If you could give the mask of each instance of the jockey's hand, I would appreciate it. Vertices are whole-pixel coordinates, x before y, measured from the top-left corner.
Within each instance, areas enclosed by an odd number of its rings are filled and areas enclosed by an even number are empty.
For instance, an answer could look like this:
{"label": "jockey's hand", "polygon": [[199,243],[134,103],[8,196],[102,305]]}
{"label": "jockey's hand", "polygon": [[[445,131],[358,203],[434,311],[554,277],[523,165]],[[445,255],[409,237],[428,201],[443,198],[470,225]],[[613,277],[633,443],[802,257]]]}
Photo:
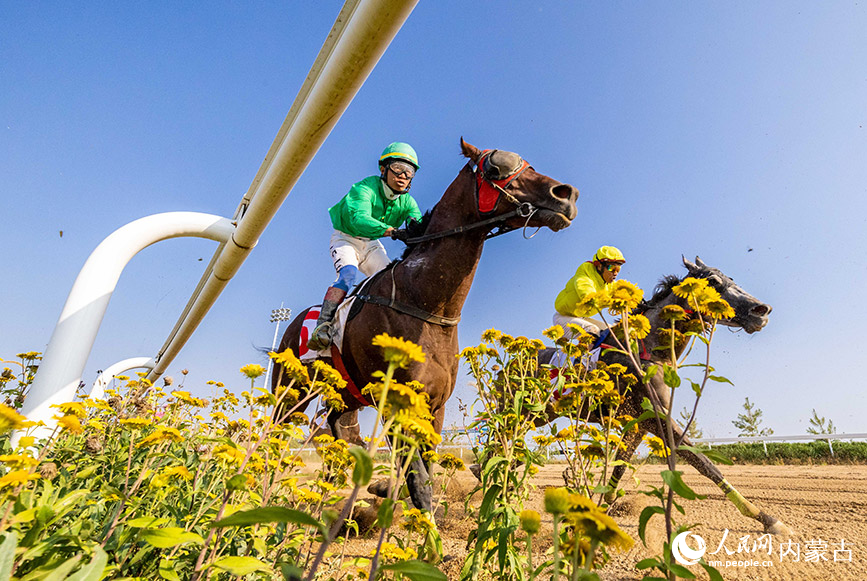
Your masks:
{"label": "jockey's hand", "polygon": [[391,236],[392,239],[397,240],[404,242],[409,238],[409,234],[407,230],[403,229],[393,229]]}
{"label": "jockey's hand", "polygon": [[391,227],[390,227],[383,233],[382,237],[394,237],[395,228]]}

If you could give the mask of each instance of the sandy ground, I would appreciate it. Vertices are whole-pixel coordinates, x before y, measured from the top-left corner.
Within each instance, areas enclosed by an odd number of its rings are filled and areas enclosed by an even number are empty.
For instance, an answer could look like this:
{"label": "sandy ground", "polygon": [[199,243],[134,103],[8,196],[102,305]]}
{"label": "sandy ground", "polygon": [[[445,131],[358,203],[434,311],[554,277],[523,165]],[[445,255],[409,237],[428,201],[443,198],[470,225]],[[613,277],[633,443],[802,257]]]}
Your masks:
{"label": "sandy ground", "polygon": [[[794,581],[820,579],[867,581],[867,466],[726,466],[723,471],[730,483],[762,510],[780,519],[795,531],[792,537],[772,537],[769,555],[761,524],[741,515],[713,484],[688,466],[683,466],[684,479],[696,492],[707,495],[706,499],[682,503],[688,512],[682,521],[698,524],[693,529],[707,544],[705,559],[722,561],[717,567],[726,580],[777,580]],[[652,500],[638,492],[634,482],[630,482],[613,515],[623,529],[637,541],[628,553],[615,553],[611,561],[599,574],[603,581],[642,579],[642,574],[634,569],[634,563],[661,551],[665,522],[658,516],[653,517],[648,528],[647,540],[650,548],[645,548],[638,539],[638,516]],[[456,579],[467,553],[465,546],[468,533],[475,528],[475,522],[464,513],[463,502],[475,484],[470,472],[460,472],[445,492],[451,508],[444,518],[441,513],[438,519],[447,559],[440,567],[450,579]],[[544,487],[562,485],[562,465],[552,464],[544,468],[533,481],[537,489],[527,506],[543,514],[542,535],[551,530],[551,521],[542,509]],[[349,555],[367,556],[375,545],[376,534],[368,533],[367,537],[350,541],[346,549]],[[645,466],[636,474],[643,485],[660,483],[659,466]],[[709,579],[699,565],[687,567],[700,579]],[[545,543],[540,543],[537,564],[544,559]],[[477,494],[470,503],[477,506],[480,500]],[[693,538],[688,545],[695,548],[698,544]],[[765,547],[762,551],[755,545],[762,541]]]}

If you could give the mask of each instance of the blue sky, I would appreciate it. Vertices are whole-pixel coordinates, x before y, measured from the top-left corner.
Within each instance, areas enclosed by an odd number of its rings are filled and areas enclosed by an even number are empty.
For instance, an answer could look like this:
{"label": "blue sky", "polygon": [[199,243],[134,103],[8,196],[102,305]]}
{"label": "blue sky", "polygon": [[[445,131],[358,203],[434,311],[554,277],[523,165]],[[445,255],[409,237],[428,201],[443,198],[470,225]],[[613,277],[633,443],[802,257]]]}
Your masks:
{"label": "blue sky", "polygon": [[[186,388],[206,395],[208,378],[243,388],[239,366],[262,361],[254,347],[271,345],[270,310],[284,304],[297,312],[318,301],[334,276],[327,250],[331,228],[326,211],[356,181],[375,172],[377,155],[390,140],[407,140],[419,151],[422,167],[412,187],[421,207],[431,208],[463,165],[458,146],[461,135],[477,146],[517,151],[540,171],[579,188],[578,219],[564,232],[542,231],[529,242],[516,233],[488,243],[459,326],[461,345],[475,344],[487,327],[538,338],[549,324],[555,296],[580,263],[602,244],[618,245],[629,259],[621,275],[649,292],[662,274],[682,274],[681,254],[718,266],[751,293],[774,306],[768,327],[758,334],[720,332],[715,348],[715,367],[736,385],[714,385],[703,401],[698,422],[708,436],[727,436],[746,396],[764,411],[764,425],[781,435],[804,433],[813,407],[844,432],[867,432],[867,404],[860,378],[867,215],[867,6],[854,2],[485,2],[421,1],[194,337],[169,369],[170,376],[187,367]],[[44,349],[73,281],[90,252],[114,229],[148,214],[186,210],[231,216],[257,170],[340,9],[340,1],[211,3],[1,3],[0,10],[0,188],[3,204],[4,283],[0,308],[0,357]],[[126,268],[112,300],[83,379],[91,383],[98,370],[127,357],[152,356],[163,343],[216,247],[209,241],[186,239],[163,242],[140,253]],[[456,393],[468,404],[473,398],[462,376]],[[461,420],[454,401],[446,423]]]}

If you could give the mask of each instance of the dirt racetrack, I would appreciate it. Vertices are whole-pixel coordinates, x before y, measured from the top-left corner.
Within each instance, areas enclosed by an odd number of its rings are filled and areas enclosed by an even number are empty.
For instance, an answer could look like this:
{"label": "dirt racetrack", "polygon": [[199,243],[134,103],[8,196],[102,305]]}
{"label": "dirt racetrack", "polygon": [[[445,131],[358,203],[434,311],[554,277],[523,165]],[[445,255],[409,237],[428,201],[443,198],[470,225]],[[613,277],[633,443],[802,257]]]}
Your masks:
{"label": "dirt racetrack", "polygon": [[[706,542],[706,561],[721,561],[717,568],[726,580],[777,580],[794,581],[820,579],[840,581],[867,581],[867,465],[802,466],[725,466],[723,471],[729,482],[762,510],[779,518],[795,531],[793,537],[763,537],[762,525],[741,515],[713,484],[688,466],[681,466],[685,480],[696,492],[707,495],[706,499],[682,503],[687,512],[682,522],[699,523],[692,530]],[[660,551],[664,530],[663,520],[655,515],[648,526],[648,550],[638,540],[638,516],[652,500],[636,491],[635,483],[630,482],[613,515],[623,529],[637,541],[628,553],[614,554],[612,560],[599,574],[602,581],[641,580],[642,574],[634,569],[635,563]],[[447,559],[440,567],[450,579],[457,579],[466,554],[465,546],[467,534],[475,528],[475,522],[464,513],[463,502],[475,482],[467,471],[458,474],[445,495],[451,504],[447,516],[438,518]],[[543,489],[548,486],[562,486],[562,465],[550,464],[534,478],[537,490],[527,507],[543,513],[541,538],[550,531],[551,521],[542,509]],[[367,538],[350,541],[347,552],[366,557],[375,545],[375,535],[368,533]],[[659,466],[644,466],[637,474],[643,485],[660,483]],[[709,578],[699,565],[687,567],[700,579]],[[535,562],[540,564],[549,543],[541,543]],[[476,494],[470,503],[477,506],[480,498]],[[692,538],[687,545],[696,549],[697,542]]]}

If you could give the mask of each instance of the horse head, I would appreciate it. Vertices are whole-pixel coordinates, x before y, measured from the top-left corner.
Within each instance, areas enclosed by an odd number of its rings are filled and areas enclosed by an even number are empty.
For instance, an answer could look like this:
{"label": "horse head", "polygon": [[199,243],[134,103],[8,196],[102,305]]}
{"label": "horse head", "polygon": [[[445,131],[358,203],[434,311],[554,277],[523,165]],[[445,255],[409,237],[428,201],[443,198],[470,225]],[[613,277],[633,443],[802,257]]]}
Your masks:
{"label": "horse head", "polygon": [[511,228],[526,226],[539,227],[545,226],[556,232],[569,226],[577,213],[575,204],[579,194],[577,189],[538,172],[518,154],[501,150],[481,150],[461,139],[462,154],[475,164],[477,208],[479,215],[486,217],[494,217],[512,212],[516,215],[503,223]]}
{"label": "horse head", "polygon": [[716,289],[735,311],[735,316],[729,319],[719,320],[720,324],[735,328],[743,328],[747,333],[751,334],[762,330],[768,322],[768,317],[772,310],[771,306],[757,299],[745,291],[729,277],[716,268],[708,266],[697,256],[694,264],[683,257],[683,263],[688,271],[688,276],[706,279],[711,287]]}

